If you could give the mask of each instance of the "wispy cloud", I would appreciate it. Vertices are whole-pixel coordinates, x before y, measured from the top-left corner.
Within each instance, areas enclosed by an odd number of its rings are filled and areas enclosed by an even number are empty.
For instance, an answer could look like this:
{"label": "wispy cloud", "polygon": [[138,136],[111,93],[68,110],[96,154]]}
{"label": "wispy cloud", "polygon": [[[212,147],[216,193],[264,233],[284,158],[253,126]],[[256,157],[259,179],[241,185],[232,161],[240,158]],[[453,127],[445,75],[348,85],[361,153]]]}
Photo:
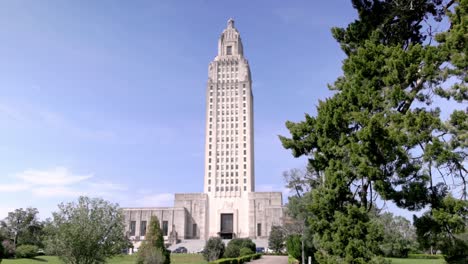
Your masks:
{"label": "wispy cloud", "polygon": [[82,195],[97,195],[106,197],[115,195],[124,190],[126,190],[126,187],[122,185],[109,182],[96,180],[92,173],[84,174],[79,174],[71,172],[68,168],[59,166],[49,169],[42,170],[34,169],[30,169],[14,174],[10,182],[2,183],[0,180],[0,192],[28,192],[37,197],[76,197]]}
{"label": "wispy cloud", "polygon": [[30,187],[30,185],[26,183],[16,183],[10,184],[6,183],[8,184],[0,184],[0,192],[16,192],[28,190]]}
{"label": "wispy cloud", "polygon": [[73,175],[67,168],[61,167],[57,167],[50,170],[27,170],[20,173],[15,176],[26,183],[37,185],[67,185],[81,182],[88,179],[92,177],[92,175]]}

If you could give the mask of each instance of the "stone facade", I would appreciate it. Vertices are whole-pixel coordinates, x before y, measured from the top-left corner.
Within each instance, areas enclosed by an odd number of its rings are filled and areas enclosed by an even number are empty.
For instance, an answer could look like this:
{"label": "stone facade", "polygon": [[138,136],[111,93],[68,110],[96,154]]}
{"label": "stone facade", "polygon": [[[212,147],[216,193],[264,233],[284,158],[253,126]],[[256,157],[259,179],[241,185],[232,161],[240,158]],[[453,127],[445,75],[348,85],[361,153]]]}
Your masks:
{"label": "stone facade", "polygon": [[257,238],[267,238],[273,225],[281,225],[283,215],[282,192],[255,192],[253,99],[251,74],[248,62],[244,55],[244,51],[239,32],[234,25],[234,21],[230,19],[218,42],[218,54],[208,67],[208,79],[206,91],[206,121],[205,154],[204,193],[195,193],[175,194],[174,208],[125,208],[126,233],[135,243],[144,239],[144,224],[149,222],[151,215],[157,216],[166,235],[164,239],[170,240],[169,233],[177,234],[178,239],[200,239],[204,240],[214,236],[220,236],[224,238],[244,237]]}

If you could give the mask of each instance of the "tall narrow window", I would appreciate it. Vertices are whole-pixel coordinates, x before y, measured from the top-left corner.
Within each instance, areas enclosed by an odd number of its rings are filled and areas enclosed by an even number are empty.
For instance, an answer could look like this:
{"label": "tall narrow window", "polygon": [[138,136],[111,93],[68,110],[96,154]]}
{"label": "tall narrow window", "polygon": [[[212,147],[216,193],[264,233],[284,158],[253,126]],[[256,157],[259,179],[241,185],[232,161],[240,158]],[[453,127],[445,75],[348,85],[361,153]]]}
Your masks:
{"label": "tall narrow window", "polygon": [[261,226],[262,228],[261,224],[262,223],[257,223],[257,236],[261,236]]}
{"label": "tall narrow window", "polygon": [[131,221],[130,224],[130,228],[129,232],[130,230],[129,235],[131,236],[135,236],[136,230],[136,221]]}
{"label": "tall narrow window", "polygon": [[168,221],[163,221],[163,229],[162,227],[163,231],[163,236],[167,236],[168,234]]}
{"label": "tall narrow window", "polygon": [[141,221],[140,226],[140,236],[145,236],[146,234],[147,222],[145,221]]}
{"label": "tall narrow window", "polygon": [[232,55],[232,46],[227,46],[226,53],[228,55]]}

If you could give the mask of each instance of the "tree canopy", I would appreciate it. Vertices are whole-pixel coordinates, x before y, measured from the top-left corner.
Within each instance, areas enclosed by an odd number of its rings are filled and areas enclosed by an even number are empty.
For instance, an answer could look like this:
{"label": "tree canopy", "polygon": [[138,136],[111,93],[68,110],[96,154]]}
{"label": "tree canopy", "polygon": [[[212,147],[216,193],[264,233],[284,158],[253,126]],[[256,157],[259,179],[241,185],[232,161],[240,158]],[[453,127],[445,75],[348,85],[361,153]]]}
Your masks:
{"label": "tree canopy", "polygon": [[[353,6],[357,11],[359,18],[344,28],[333,28],[332,33],[347,57],[343,62],[343,73],[329,88],[335,92],[331,97],[319,102],[316,116],[306,115],[303,122],[285,122],[291,137],[280,136],[283,146],[292,151],[293,157],[308,156],[308,171],[323,181],[309,192],[311,202],[307,206],[309,225],[314,234],[314,244],[317,249],[316,257],[319,263],[368,263],[374,260],[379,251],[378,244],[383,238],[383,232],[369,216],[369,212],[375,207],[377,199],[394,202],[398,207],[410,210],[429,208],[428,216],[435,221],[439,210],[464,222],[463,228],[449,230],[465,233],[467,215],[466,210],[447,210],[446,203],[453,203],[455,208],[467,208],[467,171],[466,166],[468,139],[468,124],[467,109],[462,109],[468,98],[467,77],[468,21],[467,16],[468,0],[352,0]],[[444,237],[451,243],[465,244],[453,234]],[[439,221],[444,227],[441,232],[446,232],[449,222]],[[438,33],[435,29],[444,29]]]}
{"label": "tree canopy", "polygon": [[76,203],[74,202],[59,205],[59,211],[53,213],[53,221],[49,223],[48,230],[49,235],[46,244],[48,251],[56,253],[65,263],[80,264],[86,264],[105,263],[108,258],[117,254],[120,254],[127,245],[127,241],[125,237],[123,216],[117,204],[112,204],[102,199],[98,198],[80,197]]}

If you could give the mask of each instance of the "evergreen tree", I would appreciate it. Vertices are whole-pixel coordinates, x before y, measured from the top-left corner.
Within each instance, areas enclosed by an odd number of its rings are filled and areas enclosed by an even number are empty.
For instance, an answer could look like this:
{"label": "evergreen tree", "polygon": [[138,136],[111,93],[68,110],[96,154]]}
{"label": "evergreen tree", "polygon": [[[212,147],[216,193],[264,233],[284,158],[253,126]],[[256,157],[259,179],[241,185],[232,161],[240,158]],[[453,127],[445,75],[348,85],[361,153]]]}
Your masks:
{"label": "evergreen tree", "polygon": [[285,238],[284,233],[281,227],[279,226],[272,226],[269,237],[268,246],[268,247],[276,253],[280,253],[284,247],[285,242]]}
{"label": "evergreen tree", "polygon": [[[452,110],[447,120],[442,119],[440,105],[446,98],[453,105],[460,103],[459,109],[467,100],[467,10],[468,0],[454,0],[446,3],[441,0],[352,0],[353,5],[360,17],[345,28],[333,28],[332,33],[347,56],[343,63],[343,73],[330,88],[335,94],[318,105],[316,118],[306,114],[304,121],[298,123],[286,122],[292,137],[280,137],[284,147],[291,150],[295,157],[306,155],[309,159],[309,171],[324,181],[310,192],[311,201],[307,208],[309,214],[309,227],[314,236],[314,244],[318,250],[315,255],[318,263],[369,263],[376,260],[375,256],[379,251],[378,245],[383,240],[383,229],[368,216],[377,198],[392,201],[398,206],[410,210],[418,210],[429,206],[431,216],[435,217],[435,212],[442,211],[453,217],[459,217],[466,220],[467,214],[462,211],[446,211],[444,205],[449,190],[459,196],[452,201],[460,207],[466,207],[467,189],[467,171],[465,167],[467,154],[468,124],[467,110]],[[449,18],[450,26],[447,31],[437,34],[430,29],[443,26],[439,24],[445,16]],[[451,244],[458,247],[460,241],[449,235]],[[422,28],[427,23],[433,23],[432,27]],[[456,232],[463,233],[467,224]]]}
{"label": "evergreen tree", "polygon": [[149,224],[148,230],[145,236],[145,240],[143,241],[138,251],[137,264],[170,264],[170,252],[165,248],[163,235],[160,226],[158,218],[155,216],[151,216]]}

